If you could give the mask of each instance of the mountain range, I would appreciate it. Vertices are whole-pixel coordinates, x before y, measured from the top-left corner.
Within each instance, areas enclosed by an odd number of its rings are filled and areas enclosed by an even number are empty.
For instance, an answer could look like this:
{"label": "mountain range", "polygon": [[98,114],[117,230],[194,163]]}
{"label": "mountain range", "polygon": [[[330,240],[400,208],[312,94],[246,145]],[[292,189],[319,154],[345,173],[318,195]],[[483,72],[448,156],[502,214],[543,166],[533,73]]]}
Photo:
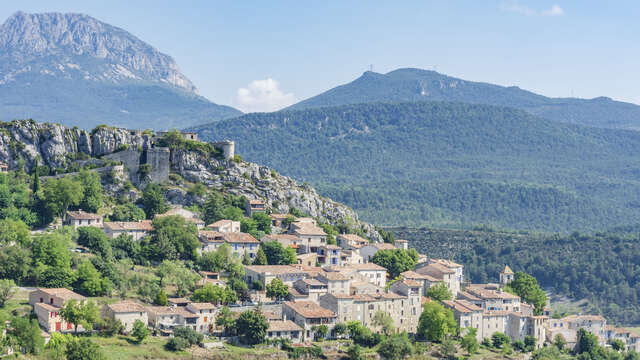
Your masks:
{"label": "mountain range", "polygon": [[166,129],[209,122],[240,115],[240,111],[230,107],[215,104],[198,94],[195,86],[179,69],[174,60],[126,31],[83,14],[61,13],[30,14],[18,12],[5,21],[0,28],[0,119],[5,121],[17,118],[32,118],[39,121],[58,122],[67,125],[90,129],[101,123],[132,128]]}
{"label": "mountain range", "polygon": [[287,175],[312,183],[323,194],[352,207],[365,219],[378,224],[467,228],[487,224],[497,228],[568,232],[575,230],[601,230],[617,225],[634,224],[640,214],[640,158],[636,155],[640,145],[640,132],[589,127],[548,120],[518,109],[488,105],[444,102],[410,102],[359,104],[266,113],[256,113],[193,128],[202,139],[215,140],[227,138],[237,139],[236,150],[249,160],[264,163]]}
{"label": "mountain range", "polygon": [[433,71],[409,68],[393,70],[385,75],[369,71],[350,83],[337,87],[293,105],[287,109],[295,110],[360,103],[385,102],[446,101],[503,106],[521,109],[544,118],[557,121],[597,127],[640,130],[640,107],[634,104],[615,101],[604,96],[592,99],[562,98],[549,98],[514,86],[506,87],[485,83],[469,81],[447,76]]}

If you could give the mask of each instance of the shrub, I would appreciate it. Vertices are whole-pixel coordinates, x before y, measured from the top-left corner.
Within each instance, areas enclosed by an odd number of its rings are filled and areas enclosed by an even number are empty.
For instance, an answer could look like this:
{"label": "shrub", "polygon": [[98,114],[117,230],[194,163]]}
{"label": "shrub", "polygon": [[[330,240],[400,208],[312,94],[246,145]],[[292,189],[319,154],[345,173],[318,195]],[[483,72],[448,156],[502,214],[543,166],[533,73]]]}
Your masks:
{"label": "shrub", "polygon": [[190,347],[190,343],[185,339],[183,338],[176,337],[172,338],[166,343],[165,348],[170,351],[180,351]]}

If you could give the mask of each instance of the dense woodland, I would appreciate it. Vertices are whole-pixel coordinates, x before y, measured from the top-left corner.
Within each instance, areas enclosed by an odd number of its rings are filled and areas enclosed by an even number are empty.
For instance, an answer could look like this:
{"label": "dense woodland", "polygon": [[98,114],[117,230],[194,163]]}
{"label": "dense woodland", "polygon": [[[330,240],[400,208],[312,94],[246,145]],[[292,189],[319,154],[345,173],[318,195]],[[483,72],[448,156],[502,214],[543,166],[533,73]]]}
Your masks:
{"label": "dense woodland", "polygon": [[640,134],[629,131],[590,128],[552,122],[514,109],[472,104],[424,102],[418,103],[345,105],[338,107],[246,115],[232,121],[225,121],[196,128],[202,138],[210,140],[228,138],[238,139],[237,148],[246,159],[269,165],[284,174],[313,183],[321,192],[360,211],[364,219],[383,225],[441,226],[470,228],[478,224],[490,224],[498,228],[570,232],[575,230],[596,231],[619,225],[634,224],[640,213],[640,162],[635,151],[640,147]]}
{"label": "dense woodland", "polygon": [[497,282],[500,270],[507,264],[516,271],[522,271],[533,275],[543,287],[556,293],[579,299],[587,299],[592,306],[591,311],[602,314],[612,322],[622,325],[637,324],[640,320],[640,267],[640,227],[626,227],[612,230],[608,232],[589,235],[575,233],[567,236],[532,234],[515,234],[481,231],[458,232],[452,231],[393,229],[396,236],[406,237],[422,253],[449,257],[465,264],[466,278],[475,283]]}

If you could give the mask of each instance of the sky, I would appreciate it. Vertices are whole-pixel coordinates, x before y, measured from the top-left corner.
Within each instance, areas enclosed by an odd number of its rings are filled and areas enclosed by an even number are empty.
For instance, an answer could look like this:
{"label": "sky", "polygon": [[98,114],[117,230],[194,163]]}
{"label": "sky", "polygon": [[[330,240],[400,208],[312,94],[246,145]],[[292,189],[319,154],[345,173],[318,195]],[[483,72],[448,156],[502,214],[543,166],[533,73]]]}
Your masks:
{"label": "sky", "polygon": [[272,111],[289,105],[355,79],[367,70],[383,73],[399,68],[412,67],[435,70],[444,74],[468,80],[520,87],[546,96],[591,98],[601,96],[640,104],[640,42],[640,3],[636,0],[599,1],[591,0],[514,0],[330,1],[291,1],[137,0],[133,1],[49,0],[0,0],[0,19],[5,19],[15,12],[81,12],[126,30],[175,59],[182,72],[198,87],[200,94],[217,103],[230,105],[245,111]]}

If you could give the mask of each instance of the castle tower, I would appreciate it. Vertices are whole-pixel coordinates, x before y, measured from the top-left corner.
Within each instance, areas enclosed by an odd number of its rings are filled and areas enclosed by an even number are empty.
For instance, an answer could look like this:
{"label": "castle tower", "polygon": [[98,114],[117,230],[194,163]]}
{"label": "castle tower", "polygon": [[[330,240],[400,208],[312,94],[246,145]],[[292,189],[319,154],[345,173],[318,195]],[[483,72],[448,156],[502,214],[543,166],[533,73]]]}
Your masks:
{"label": "castle tower", "polygon": [[503,287],[509,283],[510,282],[514,280],[514,273],[508,265],[506,265],[504,269],[500,272],[500,286]]}
{"label": "castle tower", "polygon": [[222,150],[224,155],[224,159],[226,160],[230,160],[234,157],[235,153],[235,145],[234,141],[228,140],[218,142],[214,143],[214,146]]}

